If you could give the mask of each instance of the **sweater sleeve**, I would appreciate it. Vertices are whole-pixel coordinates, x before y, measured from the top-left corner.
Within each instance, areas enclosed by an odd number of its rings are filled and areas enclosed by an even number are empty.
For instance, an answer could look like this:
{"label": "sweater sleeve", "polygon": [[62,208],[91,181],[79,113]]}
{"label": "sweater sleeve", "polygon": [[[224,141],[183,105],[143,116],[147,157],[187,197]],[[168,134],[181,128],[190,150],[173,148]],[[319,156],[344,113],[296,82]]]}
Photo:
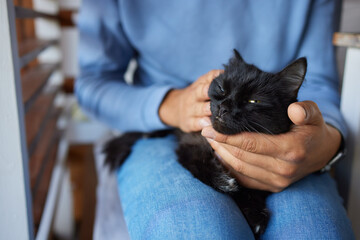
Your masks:
{"label": "sweater sleeve", "polygon": [[311,100],[317,103],[321,111],[325,121],[339,130],[345,138],[347,134],[347,130],[339,108],[340,106],[339,82],[337,73],[334,48],[332,44],[332,37],[337,23],[336,19],[337,9],[335,0],[321,0],[314,1],[309,14],[306,30],[305,30],[298,56],[305,56],[308,60],[308,69],[305,82],[299,93],[299,101]]}
{"label": "sweater sleeve", "polygon": [[130,60],[134,57],[135,51],[128,40],[125,33],[120,20],[118,1],[108,0],[103,1],[93,0],[83,0],[81,10],[78,19],[78,28],[80,33],[79,52],[79,60],[80,74],[75,83],[75,91],[79,104],[87,113],[103,122],[112,128],[122,131],[149,131],[168,127],[162,123],[158,115],[158,109],[165,94],[170,90],[170,86],[163,86],[155,85],[146,87],[130,85],[125,82],[124,75]]}

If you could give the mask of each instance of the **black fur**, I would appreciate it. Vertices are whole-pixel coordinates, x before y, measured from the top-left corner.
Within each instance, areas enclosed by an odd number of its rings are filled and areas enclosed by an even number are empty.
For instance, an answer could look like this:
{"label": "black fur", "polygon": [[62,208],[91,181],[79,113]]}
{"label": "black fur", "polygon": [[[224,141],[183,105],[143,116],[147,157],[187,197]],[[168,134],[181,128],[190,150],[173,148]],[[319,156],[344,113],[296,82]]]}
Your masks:
{"label": "black fur", "polygon": [[[221,133],[231,135],[246,131],[267,134],[279,134],[289,130],[291,122],[287,114],[287,109],[290,104],[297,101],[297,94],[306,74],[307,62],[305,58],[300,58],[277,73],[269,73],[262,71],[253,65],[247,64],[235,49],[234,56],[225,67],[224,73],[214,79],[209,88],[209,95],[211,102],[211,119],[214,129]],[[180,163],[191,172],[193,176],[220,192],[229,194],[235,201],[247,220],[256,238],[264,233],[270,216],[269,211],[266,207],[266,198],[270,193],[265,191],[253,190],[242,187],[231,175],[227,169],[220,163],[206,139],[199,133],[185,133],[178,129],[173,131],[159,131],[148,134],[137,132],[127,133],[108,142],[103,150],[106,155],[106,162],[113,169],[120,167],[130,153],[132,145],[140,138],[147,137],[159,137],[164,136],[172,132],[176,135],[179,142],[176,152]]]}

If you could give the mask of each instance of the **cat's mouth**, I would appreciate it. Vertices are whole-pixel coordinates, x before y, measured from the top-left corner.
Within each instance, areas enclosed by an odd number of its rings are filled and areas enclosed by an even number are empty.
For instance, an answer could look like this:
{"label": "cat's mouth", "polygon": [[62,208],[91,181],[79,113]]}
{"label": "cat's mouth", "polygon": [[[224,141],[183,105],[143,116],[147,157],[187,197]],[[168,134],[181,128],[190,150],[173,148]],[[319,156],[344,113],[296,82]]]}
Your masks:
{"label": "cat's mouth", "polygon": [[224,134],[231,135],[236,134],[239,132],[237,128],[234,126],[238,124],[239,123],[235,123],[221,116],[212,116],[211,119],[213,128],[218,132]]}
{"label": "cat's mouth", "polygon": [[225,134],[227,134],[229,131],[229,127],[227,125],[225,120],[220,116],[215,116],[213,119],[212,124],[214,129],[219,132]]}
{"label": "cat's mouth", "polygon": [[221,123],[225,123],[225,121],[220,117],[222,116],[216,116],[215,119]]}

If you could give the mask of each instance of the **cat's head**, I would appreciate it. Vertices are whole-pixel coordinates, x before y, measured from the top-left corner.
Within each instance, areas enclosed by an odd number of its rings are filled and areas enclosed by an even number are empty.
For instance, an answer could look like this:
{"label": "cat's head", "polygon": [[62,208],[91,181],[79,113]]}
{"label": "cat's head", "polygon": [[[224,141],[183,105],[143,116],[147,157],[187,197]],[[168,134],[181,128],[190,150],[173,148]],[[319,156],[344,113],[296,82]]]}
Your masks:
{"label": "cat's head", "polygon": [[247,64],[236,50],[234,50],[235,55],[225,67],[224,73],[215,78],[211,84],[208,92],[211,102],[211,110],[212,114],[211,119],[214,129],[223,134],[236,134],[244,131],[255,132],[259,132],[271,134],[276,134],[288,131],[291,125],[290,119],[288,118],[287,109],[290,104],[297,101],[297,94],[306,74],[307,64],[306,58],[300,58],[290,64],[278,73],[267,73],[250,64]]}

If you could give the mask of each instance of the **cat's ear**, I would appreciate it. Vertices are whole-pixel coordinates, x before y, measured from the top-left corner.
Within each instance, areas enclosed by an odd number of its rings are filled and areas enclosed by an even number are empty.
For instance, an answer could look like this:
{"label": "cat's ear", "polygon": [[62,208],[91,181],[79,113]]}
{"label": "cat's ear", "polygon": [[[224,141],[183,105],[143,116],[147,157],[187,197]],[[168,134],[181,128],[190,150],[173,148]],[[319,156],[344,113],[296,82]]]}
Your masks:
{"label": "cat's ear", "polygon": [[239,52],[235,49],[233,49],[235,58],[239,61],[241,62],[245,62],[244,61]]}
{"label": "cat's ear", "polygon": [[302,57],[290,64],[282,70],[279,74],[281,81],[285,81],[286,86],[290,87],[289,88],[288,90],[296,94],[298,93],[298,91],[304,80],[307,69],[307,59],[304,57]]}

